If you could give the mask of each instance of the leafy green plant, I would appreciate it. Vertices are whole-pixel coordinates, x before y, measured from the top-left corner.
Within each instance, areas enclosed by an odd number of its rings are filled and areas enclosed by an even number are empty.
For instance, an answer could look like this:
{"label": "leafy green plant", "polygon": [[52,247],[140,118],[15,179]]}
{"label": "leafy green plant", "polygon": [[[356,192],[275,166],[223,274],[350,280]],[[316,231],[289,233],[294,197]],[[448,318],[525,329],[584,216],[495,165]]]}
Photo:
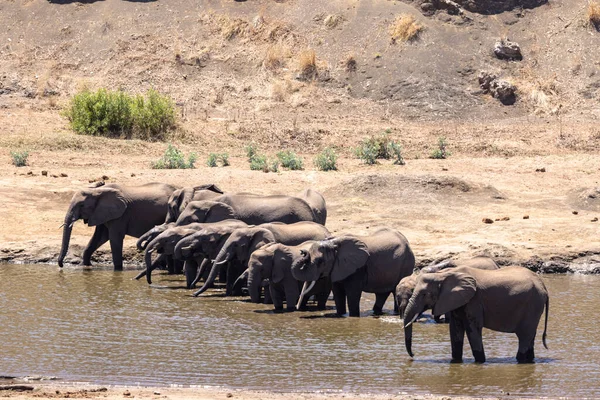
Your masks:
{"label": "leafy green plant", "polygon": [[447,145],[445,137],[439,137],[438,140],[438,148],[434,150],[430,156],[430,158],[435,159],[445,159],[452,154],[447,150]]}
{"label": "leafy green plant", "polygon": [[12,159],[12,164],[18,167],[26,166],[29,154],[29,152],[24,150],[22,151],[10,151],[10,155]]}
{"label": "leafy green plant", "polygon": [[314,163],[318,170],[325,171],[337,170],[337,159],[338,157],[333,148],[326,148],[314,158]]}
{"label": "leafy green plant", "polygon": [[268,167],[267,160],[266,156],[254,154],[252,158],[250,160],[250,169],[253,170],[260,170],[268,172]]}
{"label": "leafy green plant", "polygon": [[224,153],[220,154],[216,153],[210,153],[207,160],[207,166],[212,167],[217,167],[219,162],[220,162],[223,167],[231,165],[229,163],[229,158],[228,153]]}
{"label": "leafy green plant", "polygon": [[279,172],[279,169],[280,161],[277,159],[273,160],[270,160],[269,163],[269,170],[263,172]]}
{"label": "leafy green plant", "polygon": [[249,162],[251,162],[253,158],[257,155],[257,148],[255,144],[253,143],[249,143],[251,144],[246,145],[245,149],[247,157]]}
{"label": "leafy green plant", "polygon": [[390,131],[389,129],[377,136],[372,136],[369,138],[362,141],[357,148],[353,149],[357,158],[361,159],[365,164],[372,165],[377,163],[377,159],[384,159],[388,160],[394,158],[394,164],[399,165],[404,165],[405,163],[402,156],[400,144],[389,137]]}
{"label": "leafy green plant", "polygon": [[303,163],[303,159],[301,158],[291,150],[286,150],[277,153],[277,157],[281,163],[281,167],[287,168],[291,170],[303,170],[304,168]]}
{"label": "leafy green plant", "polygon": [[193,169],[195,163],[197,159],[197,155],[195,153],[191,153],[188,157],[187,162],[183,153],[183,152],[170,144],[164,154],[162,158],[156,161],[151,163],[151,168],[156,169]]}
{"label": "leafy green plant", "polygon": [[399,143],[392,141],[388,144],[389,150],[392,154],[392,158],[394,158],[394,162],[392,162],[396,165],[405,165],[405,162],[402,155],[402,149]]}
{"label": "leafy green plant", "polygon": [[101,88],[95,92],[88,90],[84,90],[74,95],[69,105],[62,113],[68,118],[72,129],[77,133],[98,136],[136,138],[147,140],[165,140],[167,134],[175,125],[175,109],[171,100],[152,89],[147,92],[145,97],[140,95],[133,96],[121,91],[111,91]]}

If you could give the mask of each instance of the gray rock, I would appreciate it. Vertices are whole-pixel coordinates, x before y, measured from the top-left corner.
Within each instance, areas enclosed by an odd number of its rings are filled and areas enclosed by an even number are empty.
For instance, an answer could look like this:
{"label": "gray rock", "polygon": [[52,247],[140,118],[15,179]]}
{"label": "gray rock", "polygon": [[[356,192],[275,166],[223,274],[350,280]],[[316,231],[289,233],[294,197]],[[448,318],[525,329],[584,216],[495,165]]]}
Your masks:
{"label": "gray rock", "polygon": [[490,92],[494,98],[497,98],[502,104],[507,105],[513,105],[516,101],[516,87],[508,82],[500,80],[494,80],[491,85],[491,89]]}
{"label": "gray rock", "polygon": [[497,58],[504,60],[516,60],[520,61],[523,59],[520,47],[518,43],[509,41],[508,39],[501,39],[495,43],[493,51]]}

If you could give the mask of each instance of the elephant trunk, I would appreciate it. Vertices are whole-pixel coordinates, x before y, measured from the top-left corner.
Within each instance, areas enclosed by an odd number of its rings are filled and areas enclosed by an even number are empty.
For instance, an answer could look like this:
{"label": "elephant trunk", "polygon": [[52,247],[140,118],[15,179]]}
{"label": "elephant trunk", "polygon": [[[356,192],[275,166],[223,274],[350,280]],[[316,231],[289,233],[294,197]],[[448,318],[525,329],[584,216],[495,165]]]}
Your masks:
{"label": "elephant trunk", "polygon": [[235,293],[241,293],[242,289],[243,286],[245,281],[249,282],[249,270],[247,269],[237,278],[232,287],[232,292]]}
{"label": "elephant trunk", "polygon": [[63,262],[68,250],[69,245],[72,231],[73,224],[80,218],[75,215],[74,209],[74,205],[72,203],[64,219],[63,234],[61,248],[58,259],[58,263],[59,267],[63,268]]}
{"label": "elephant trunk", "polygon": [[260,293],[261,289],[262,279],[258,271],[254,270],[248,273],[248,289],[252,303],[260,303]]}
{"label": "elephant trunk", "polygon": [[173,258],[180,260],[186,260],[191,257],[193,248],[192,247],[192,240],[189,238],[184,238],[178,242],[175,246],[173,254]]}
{"label": "elephant trunk", "polygon": [[413,322],[417,319],[419,315],[422,310],[416,303],[413,296],[409,301],[403,316],[404,329],[406,350],[410,357],[413,357],[412,346],[412,326]]}
{"label": "elephant trunk", "polygon": [[226,242],[222,247],[217,256],[213,262],[213,265],[219,265],[223,264],[228,261],[233,257],[233,253],[232,246],[228,246]]}
{"label": "elephant trunk", "polygon": [[146,277],[148,284],[152,283],[151,279],[152,265],[152,255],[153,249],[151,248],[147,248],[146,251],[145,255],[146,273]]}
{"label": "elephant trunk", "polygon": [[213,262],[213,264],[210,272],[209,275],[201,288],[193,294],[194,298],[198,296],[207,290],[214,282],[219,273],[220,265],[218,265],[227,262],[225,261],[224,261],[220,263]]}

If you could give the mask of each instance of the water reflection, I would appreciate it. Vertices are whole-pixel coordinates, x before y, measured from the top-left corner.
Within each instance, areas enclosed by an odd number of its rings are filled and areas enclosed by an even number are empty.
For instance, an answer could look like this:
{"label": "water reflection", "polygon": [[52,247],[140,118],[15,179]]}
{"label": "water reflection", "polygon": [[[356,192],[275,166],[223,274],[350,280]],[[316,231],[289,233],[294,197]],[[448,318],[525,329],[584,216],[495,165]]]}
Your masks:
{"label": "water reflection", "polygon": [[[406,355],[401,324],[396,316],[372,317],[368,311],[373,299],[368,295],[362,306],[364,318],[332,318],[334,310],[273,314],[270,306],[253,304],[241,299],[224,298],[219,291],[202,298],[194,298],[183,287],[183,278],[161,275],[153,286],[132,279],[137,271],[114,272],[110,270],[67,268],[61,271],[51,266],[2,265],[0,271],[0,375],[54,375],[70,381],[88,381],[102,384],[185,385],[208,385],[292,391],[417,392],[454,395],[500,395],[593,397],[599,394],[600,335],[594,323],[595,309],[600,299],[600,278],[589,276],[543,276],[551,295],[547,351],[541,345],[541,325],[536,342],[537,364],[523,365],[516,364],[517,339],[515,335],[484,331],[484,344],[488,361],[485,365],[474,364],[467,344],[464,364],[451,364],[448,325],[428,323],[416,323],[413,334],[414,361]],[[385,309],[392,310],[391,300]]]}

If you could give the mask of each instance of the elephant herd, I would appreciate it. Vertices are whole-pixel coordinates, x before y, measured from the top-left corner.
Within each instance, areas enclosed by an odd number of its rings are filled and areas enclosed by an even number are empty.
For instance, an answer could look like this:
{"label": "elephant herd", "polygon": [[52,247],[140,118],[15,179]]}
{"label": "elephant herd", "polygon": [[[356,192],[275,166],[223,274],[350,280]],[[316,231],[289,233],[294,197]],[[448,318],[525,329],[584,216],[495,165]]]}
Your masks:
{"label": "elephant herd", "polygon": [[393,229],[383,228],[367,236],[348,234],[333,235],[326,229],[327,211],[325,198],[310,188],[295,196],[275,195],[266,196],[247,193],[225,193],[213,184],[183,188],[161,183],[150,183],[139,186],[111,184],[81,190],[74,195],[64,219],[63,238],[57,264],[62,267],[69,245],[73,224],[80,219],[96,229],[83,253],[83,265],[91,265],[91,255],[109,240],[115,271],[123,268],[123,240],[126,235],[138,238],[137,248],[145,253],[145,268],[135,279],[144,277],[151,283],[153,269],[166,267],[170,273],[184,273],[188,289],[203,285],[193,294],[198,297],[218,280],[226,286],[226,296],[241,296],[245,286],[252,302],[272,302],[276,312],[304,310],[310,297],[315,299],[318,309],[323,310],[332,291],[337,314],[358,317],[360,313],[360,300],[363,292],[376,294],[372,313],[379,316],[390,293],[394,295],[394,311],[403,318],[406,350],[412,358],[412,325],[425,310],[431,309],[435,319],[449,321],[453,362],[461,362],[465,333],[476,362],[485,362],[482,335],[482,328],[517,334],[518,342],[517,362],[534,362],[534,341],[539,321],[545,309],[546,313],[542,341],[546,348],[549,296],[541,279],[534,273],[522,267],[499,267],[492,259],[485,257],[443,262],[420,269],[415,269],[415,257],[405,236]]}

